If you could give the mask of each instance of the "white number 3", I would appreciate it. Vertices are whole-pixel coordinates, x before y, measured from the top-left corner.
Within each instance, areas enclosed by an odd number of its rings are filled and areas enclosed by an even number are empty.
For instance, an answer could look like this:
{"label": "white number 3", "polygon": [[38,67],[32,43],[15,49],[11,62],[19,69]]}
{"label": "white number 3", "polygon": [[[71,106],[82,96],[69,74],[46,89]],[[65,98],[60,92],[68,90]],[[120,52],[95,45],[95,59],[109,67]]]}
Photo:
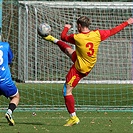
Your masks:
{"label": "white number 3", "polygon": [[0,50],[0,65],[4,64],[3,63],[3,52],[4,51]]}

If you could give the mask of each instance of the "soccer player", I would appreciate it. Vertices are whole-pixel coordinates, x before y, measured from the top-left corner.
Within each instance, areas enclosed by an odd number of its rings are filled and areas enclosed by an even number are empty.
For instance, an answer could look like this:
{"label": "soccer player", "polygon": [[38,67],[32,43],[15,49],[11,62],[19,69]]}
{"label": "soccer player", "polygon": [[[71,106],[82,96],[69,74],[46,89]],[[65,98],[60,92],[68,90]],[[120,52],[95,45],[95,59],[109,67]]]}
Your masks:
{"label": "soccer player", "polygon": [[[71,34],[69,35],[67,34],[69,30],[71,27],[71,25],[67,24],[65,25],[63,30],[61,34],[61,40],[59,40],[50,35],[49,35],[45,37],[43,36],[39,33],[45,40],[50,41],[58,45],[61,50],[68,56],[70,57],[73,62],[73,64],[68,73],[66,76],[66,81],[63,87],[63,94],[65,102],[66,107],[70,116],[69,120],[67,122],[64,126],[71,126],[80,122],[79,118],[76,115],[75,108],[75,104],[74,97],[72,93],[72,91],[81,79],[88,75],[93,68],[96,63],[97,59],[98,48],[100,44],[100,42],[104,41],[104,40],[113,35],[114,35],[119,32],[127,26],[133,23],[133,18],[130,18],[126,21],[115,27],[111,29],[99,30],[101,29],[95,30],[90,30],[89,28],[90,24],[90,20],[89,18],[85,16],[81,16],[81,17],[77,19],[77,28],[79,33]],[[62,41],[65,41],[71,43],[75,45],[75,50],[72,49],[71,46]]]}
{"label": "soccer player", "polygon": [[13,55],[12,51],[8,42],[0,42],[0,95],[4,95],[6,98],[10,98],[10,101],[7,112],[6,112],[5,116],[10,126],[13,126],[15,123],[12,117],[12,114],[15,109],[17,106],[19,102],[20,97],[19,94],[18,89],[12,80],[9,66],[12,63]]}

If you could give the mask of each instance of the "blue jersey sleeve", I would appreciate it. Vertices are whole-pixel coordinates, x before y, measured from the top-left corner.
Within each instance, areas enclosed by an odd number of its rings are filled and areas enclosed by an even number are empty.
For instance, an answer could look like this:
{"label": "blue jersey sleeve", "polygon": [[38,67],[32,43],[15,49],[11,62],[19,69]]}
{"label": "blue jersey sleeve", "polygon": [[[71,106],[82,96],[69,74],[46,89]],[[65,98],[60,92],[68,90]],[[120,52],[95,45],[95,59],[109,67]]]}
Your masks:
{"label": "blue jersey sleeve", "polygon": [[8,64],[11,64],[12,62],[13,57],[13,53],[9,45],[8,54]]}

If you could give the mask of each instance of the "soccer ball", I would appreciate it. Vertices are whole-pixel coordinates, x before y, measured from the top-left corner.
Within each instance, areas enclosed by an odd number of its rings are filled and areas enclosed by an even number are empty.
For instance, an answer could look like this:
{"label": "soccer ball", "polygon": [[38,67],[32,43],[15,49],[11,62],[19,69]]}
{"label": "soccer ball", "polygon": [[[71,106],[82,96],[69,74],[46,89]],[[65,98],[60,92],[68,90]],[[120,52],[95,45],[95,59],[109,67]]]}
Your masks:
{"label": "soccer ball", "polygon": [[40,36],[45,37],[49,35],[51,31],[51,29],[50,25],[49,25],[46,23],[41,23],[38,27],[38,33]]}

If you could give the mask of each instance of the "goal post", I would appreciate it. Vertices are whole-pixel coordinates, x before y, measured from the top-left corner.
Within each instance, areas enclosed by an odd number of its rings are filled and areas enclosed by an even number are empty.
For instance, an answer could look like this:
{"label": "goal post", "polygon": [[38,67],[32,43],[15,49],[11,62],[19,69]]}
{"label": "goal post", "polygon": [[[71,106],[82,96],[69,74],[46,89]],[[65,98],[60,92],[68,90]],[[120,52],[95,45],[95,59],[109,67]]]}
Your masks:
{"label": "goal post", "polygon": [[[108,29],[116,26],[126,20],[133,15],[132,12],[133,2],[88,2],[64,1],[24,1],[26,0],[8,3],[4,0],[3,2],[4,8],[3,7],[2,31],[4,39],[10,42],[14,55],[15,53],[13,64],[11,70],[13,78],[20,92],[21,98],[18,108],[18,110],[34,110],[38,111],[51,110],[65,110],[64,100],[62,94],[62,88],[65,81],[65,77],[72,64],[69,58],[61,52],[58,46],[42,39],[37,33],[37,27],[40,23],[45,22],[51,26],[52,30],[51,34],[60,40],[60,35],[65,23],[72,23],[72,28],[69,33],[77,33],[76,22],[77,18],[83,15],[88,16],[92,21],[90,28],[91,30],[100,29]],[[77,108],[82,111],[91,110],[132,111],[133,97],[133,41],[132,37],[133,25],[127,27],[123,30],[100,44],[97,62],[95,66],[88,76],[81,80],[77,87],[73,91]],[[1,109],[5,108],[7,104],[6,100],[2,97],[0,97]]]}

